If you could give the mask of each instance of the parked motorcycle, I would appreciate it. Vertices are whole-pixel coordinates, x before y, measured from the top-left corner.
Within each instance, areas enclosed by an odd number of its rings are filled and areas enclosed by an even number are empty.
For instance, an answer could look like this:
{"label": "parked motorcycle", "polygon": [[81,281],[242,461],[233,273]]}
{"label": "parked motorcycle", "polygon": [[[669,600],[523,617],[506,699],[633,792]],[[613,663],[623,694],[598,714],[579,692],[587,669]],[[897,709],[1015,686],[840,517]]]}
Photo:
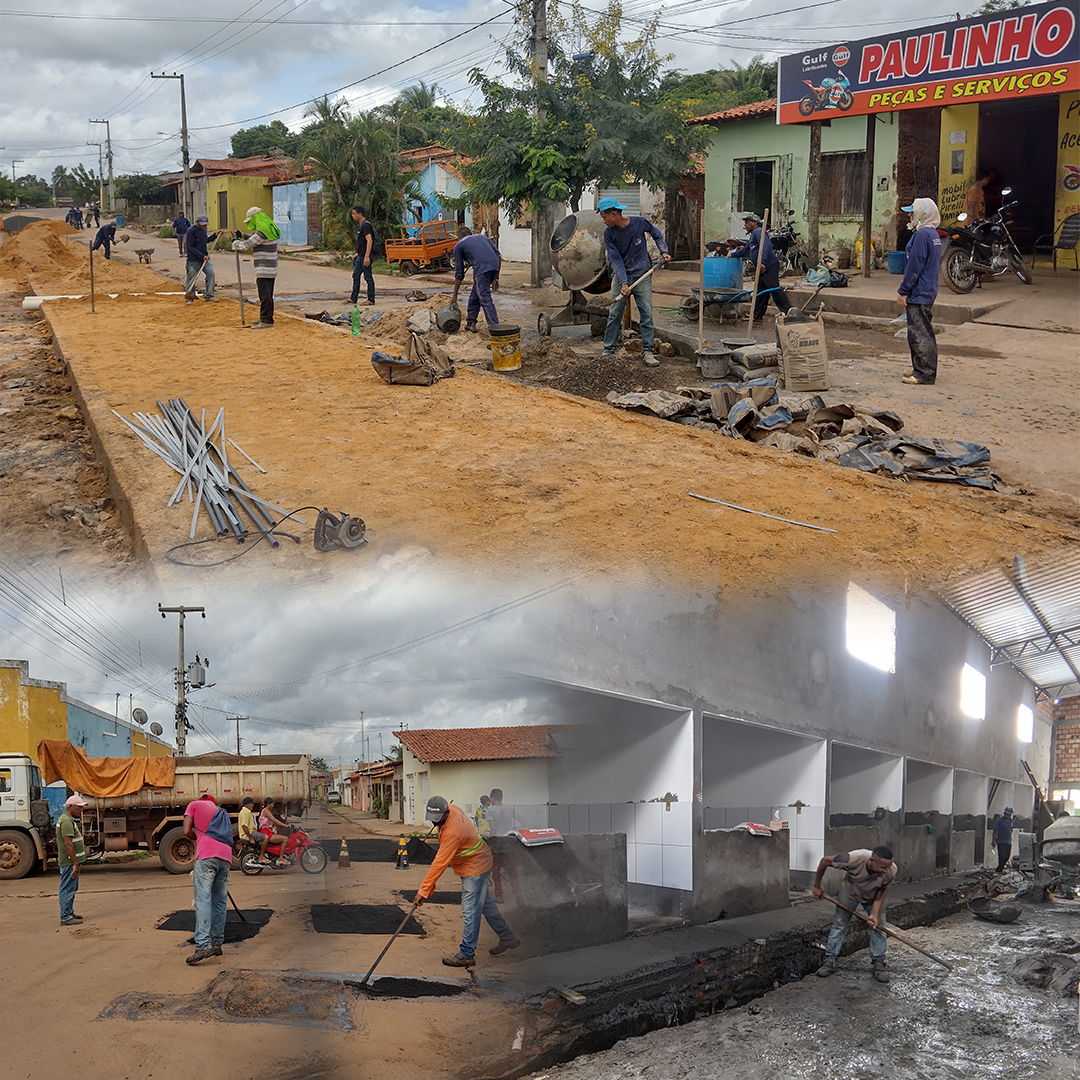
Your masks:
{"label": "parked motorcycle", "polygon": [[835,108],[845,112],[851,109],[854,103],[854,97],[850,90],[850,82],[843,73],[838,73],[837,78],[824,78],[819,86],[815,87],[810,80],[802,80],[809,88],[809,92],[799,101],[798,108],[801,115],[810,116],[816,111],[822,111]]}
{"label": "parked motorcycle", "polygon": [[280,843],[267,845],[267,854],[275,861],[269,865],[259,862],[259,844],[246,840],[240,841],[240,868],[244,874],[257,876],[265,870],[286,869],[298,862],[302,870],[310,874],[323,873],[328,861],[327,854],[317,842],[311,839],[300,826],[290,824],[288,840],[282,852]]}
{"label": "parked motorcycle", "polygon": [[791,272],[800,277],[809,267],[805,252],[800,247],[798,239],[800,234],[794,230],[791,219],[795,216],[795,210],[788,210],[788,222],[776,230],[770,232],[770,238],[773,249],[780,261],[780,271],[781,277]]}
{"label": "parked motorcycle", "polygon": [[[968,222],[966,213],[959,214],[958,225],[938,230],[943,236],[942,264],[946,285],[957,294],[965,294],[974,290],[983,275],[996,277],[1011,271],[1025,284],[1032,284],[1032,278],[1004,220],[1005,211],[1018,204],[1014,201],[1003,204],[996,213],[985,219]],[[1003,197],[1009,195],[1012,189],[1006,187],[1002,192]]]}

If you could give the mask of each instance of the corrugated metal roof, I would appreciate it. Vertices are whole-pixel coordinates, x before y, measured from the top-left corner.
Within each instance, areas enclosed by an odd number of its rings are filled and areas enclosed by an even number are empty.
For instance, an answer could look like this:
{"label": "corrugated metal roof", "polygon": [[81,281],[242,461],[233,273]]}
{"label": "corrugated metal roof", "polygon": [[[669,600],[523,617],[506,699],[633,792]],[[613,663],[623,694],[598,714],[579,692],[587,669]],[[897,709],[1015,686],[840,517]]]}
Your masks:
{"label": "corrugated metal roof", "polygon": [[1017,555],[1008,570],[998,569],[982,572],[940,589],[941,598],[992,647],[991,666],[1009,662],[1051,699],[1080,694],[1080,552],[1029,560]]}

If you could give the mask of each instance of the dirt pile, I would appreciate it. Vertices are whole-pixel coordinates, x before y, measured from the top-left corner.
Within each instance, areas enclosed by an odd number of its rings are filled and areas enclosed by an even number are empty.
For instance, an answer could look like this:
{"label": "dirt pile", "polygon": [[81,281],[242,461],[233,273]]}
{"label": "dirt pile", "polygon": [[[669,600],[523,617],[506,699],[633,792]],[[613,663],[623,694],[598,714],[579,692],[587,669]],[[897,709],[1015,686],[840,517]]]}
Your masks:
{"label": "dirt pile", "polygon": [[[90,292],[89,252],[70,238],[80,234],[62,222],[44,221],[33,223],[16,234],[6,238],[0,251],[0,283],[5,290],[28,291],[31,277],[39,294],[78,294]],[[104,259],[100,248],[94,259],[95,290],[99,292],[151,292],[162,288],[162,279],[151,271]]]}
{"label": "dirt pile", "polygon": [[409,335],[406,325],[409,319],[426,308],[431,310],[433,314],[451,302],[450,293],[440,293],[431,297],[424,303],[411,304],[404,308],[398,308],[386,311],[376,320],[365,328],[366,335],[384,342],[402,345],[407,343]]}

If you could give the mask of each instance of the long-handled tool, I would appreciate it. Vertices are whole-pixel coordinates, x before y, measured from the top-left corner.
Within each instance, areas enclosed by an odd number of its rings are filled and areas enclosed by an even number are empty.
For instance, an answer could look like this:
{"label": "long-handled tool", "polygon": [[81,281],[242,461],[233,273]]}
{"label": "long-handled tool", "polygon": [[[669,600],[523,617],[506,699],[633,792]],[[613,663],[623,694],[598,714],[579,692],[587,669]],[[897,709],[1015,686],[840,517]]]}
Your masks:
{"label": "long-handled tool", "polygon": [[185,289],[184,295],[186,299],[192,299],[195,295],[196,285],[199,273],[203,272],[206,264],[209,260],[209,253],[201,263],[200,268],[192,277],[189,288]]}
{"label": "long-handled tool", "polygon": [[[237,282],[240,301],[240,309],[242,326],[246,326],[246,321],[244,303],[244,296],[241,275],[241,266],[240,251],[236,252]],[[235,236],[236,228],[235,208],[231,212],[233,232]]]}
{"label": "long-handled tool", "polygon": [[228,899],[232,904],[241,921],[246,923],[247,919],[237,905],[230,892],[227,890]]}
{"label": "long-handled tool", "polygon": [[[658,269],[663,265],[663,259],[660,259],[651,269],[636,280],[633,284],[629,286],[631,296],[637,287],[646,280]],[[610,305],[612,309],[621,297],[617,297]],[[628,301],[631,297],[624,298]]]}
{"label": "long-handled tool", "polygon": [[419,906],[419,901],[414,901],[409,911],[397,929],[362,980],[358,982],[352,981],[347,981],[347,985],[363,989],[371,989],[367,984],[376,968],[390,947],[403,930]]}
{"label": "long-handled tool", "polygon": [[754,316],[762,267],[764,240],[768,229],[769,209],[765,208],[763,215],[763,220],[761,226],[761,241],[759,245],[755,271],[753,291],[750,302],[750,311],[748,319],[747,337],[752,335]]}
{"label": "long-handled tool", "polygon": [[[950,971],[953,969],[950,964],[917,945],[909,939],[886,926],[879,926],[878,929],[913,949],[921,953]],[[848,907],[824,892],[822,897],[840,908],[856,916],[869,924],[869,919],[866,915],[859,911]]]}

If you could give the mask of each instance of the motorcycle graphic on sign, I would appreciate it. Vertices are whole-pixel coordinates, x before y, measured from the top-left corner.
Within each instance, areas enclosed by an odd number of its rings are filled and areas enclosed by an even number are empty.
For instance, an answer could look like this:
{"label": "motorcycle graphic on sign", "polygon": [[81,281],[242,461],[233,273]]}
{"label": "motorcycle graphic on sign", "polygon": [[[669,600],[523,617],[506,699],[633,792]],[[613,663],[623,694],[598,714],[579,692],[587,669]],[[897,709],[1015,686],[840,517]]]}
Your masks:
{"label": "motorcycle graphic on sign", "polygon": [[846,112],[851,109],[854,103],[854,97],[849,88],[851,83],[842,72],[838,72],[836,78],[823,78],[819,86],[814,86],[810,80],[802,80],[810,90],[799,100],[798,108],[801,115],[810,116],[816,111],[835,109]]}
{"label": "motorcycle graphic on sign", "polygon": [[1074,191],[1080,188],[1080,167],[1070,164],[1065,164],[1063,167],[1065,171],[1065,175],[1062,180],[1062,186],[1069,191]]}

